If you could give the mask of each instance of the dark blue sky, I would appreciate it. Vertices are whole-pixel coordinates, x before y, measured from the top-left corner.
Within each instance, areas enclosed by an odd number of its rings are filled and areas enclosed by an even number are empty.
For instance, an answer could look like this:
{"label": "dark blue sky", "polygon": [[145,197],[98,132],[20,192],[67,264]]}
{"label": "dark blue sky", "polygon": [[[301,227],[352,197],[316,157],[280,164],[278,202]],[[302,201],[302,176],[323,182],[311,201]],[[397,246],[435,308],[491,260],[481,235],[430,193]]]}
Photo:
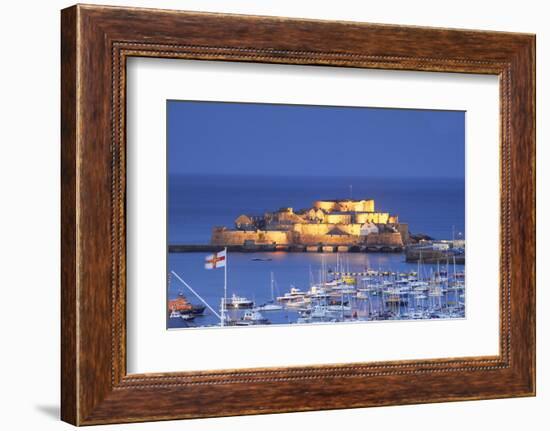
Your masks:
{"label": "dark blue sky", "polygon": [[465,113],[461,111],[416,110],[232,103],[168,101],[168,174],[242,174],[328,176],[404,177],[433,177],[464,178],[465,154]]}

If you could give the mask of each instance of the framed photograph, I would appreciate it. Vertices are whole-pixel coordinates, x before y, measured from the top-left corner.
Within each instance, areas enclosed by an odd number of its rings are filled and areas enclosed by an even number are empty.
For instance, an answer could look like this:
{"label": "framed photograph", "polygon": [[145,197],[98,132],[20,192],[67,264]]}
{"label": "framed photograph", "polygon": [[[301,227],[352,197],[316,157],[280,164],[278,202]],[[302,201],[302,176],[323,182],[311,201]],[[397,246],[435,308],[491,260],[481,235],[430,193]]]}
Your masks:
{"label": "framed photograph", "polygon": [[62,10],[62,420],[82,425],[528,396],[535,395],[535,35],[80,5]]}

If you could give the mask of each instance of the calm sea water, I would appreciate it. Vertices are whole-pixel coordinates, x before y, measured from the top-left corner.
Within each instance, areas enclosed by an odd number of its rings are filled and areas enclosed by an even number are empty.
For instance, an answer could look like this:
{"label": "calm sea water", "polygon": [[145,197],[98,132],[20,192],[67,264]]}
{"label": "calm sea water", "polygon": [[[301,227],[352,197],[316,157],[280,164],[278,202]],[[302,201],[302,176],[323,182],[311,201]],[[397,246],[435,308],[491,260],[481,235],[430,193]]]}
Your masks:
{"label": "calm sea water", "polygon": [[[438,239],[451,238],[453,226],[456,232],[464,232],[464,181],[447,179],[392,179],[288,177],[234,176],[180,176],[169,177],[168,243],[173,244],[208,244],[213,226],[233,226],[233,220],[241,214],[258,214],[289,206],[295,209],[310,207],[314,200],[349,198],[351,184],[353,198],[374,198],[377,210],[398,214],[401,222],[409,222],[410,232],[427,234]],[[336,254],[278,253],[231,253],[228,257],[228,294],[236,293],[261,304],[271,299],[270,274],[273,273],[276,281],[275,295],[283,295],[292,285],[308,290],[311,276],[318,278],[322,258],[327,268],[336,268]],[[223,269],[204,270],[205,253],[169,253],[168,269],[178,272],[215,310],[219,309],[220,300],[223,295]],[[398,271],[417,271],[417,265],[404,262],[404,254],[368,253],[347,253],[339,255],[351,271],[370,269]],[[175,319],[168,319],[169,328],[216,325],[219,321],[208,310],[203,317],[198,317],[191,323]],[[294,310],[263,313],[275,324],[291,323],[298,317]],[[175,298],[181,290],[193,303],[200,302],[173,276],[169,283],[168,298]],[[423,269],[426,275],[435,268],[426,264]],[[268,261],[254,261],[255,258],[272,259]]]}

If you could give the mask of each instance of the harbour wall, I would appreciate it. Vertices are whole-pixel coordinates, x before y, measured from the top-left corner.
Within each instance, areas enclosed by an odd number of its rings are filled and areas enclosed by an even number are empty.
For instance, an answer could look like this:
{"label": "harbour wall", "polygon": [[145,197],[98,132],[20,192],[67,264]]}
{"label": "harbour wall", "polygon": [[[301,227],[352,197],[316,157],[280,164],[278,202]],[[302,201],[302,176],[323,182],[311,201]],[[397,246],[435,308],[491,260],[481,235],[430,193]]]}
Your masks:
{"label": "harbour wall", "polygon": [[211,242],[212,245],[222,246],[243,245],[248,242],[252,242],[260,245],[263,244],[271,244],[288,245],[292,243],[289,231],[252,231],[230,230],[222,228],[215,228],[212,233]]}
{"label": "harbour wall", "polygon": [[465,254],[458,255],[454,255],[444,250],[433,249],[429,248],[412,248],[410,247],[406,249],[405,257],[406,255],[406,261],[411,263],[415,262],[432,263],[440,263],[453,262],[459,264],[465,264]]}
{"label": "harbour wall", "polygon": [[382,252],[392,253],[401,252],[405,249],[399,246],[377,245],[351,245],[335,244],[325,245],[321,244],[299,245],[254,244],[221,246],[209,244],[172,244],[168,246],[169,253],[183,253],[198,252],[202,253],[209,252],[217,252],[224,248],[231,252],[253,253],[258,252],[294,252],[327,253],[343,252],[357,253]]}
{"label": "harbour wall", "polygon": [[[227,246],[252,244],[263,245],[272,244],[278,246],[322,244],[331,245],[357,245],[401,247],[405,246],[401,232],[389,232],[371,233],[365,236],[360,234],[360,224],[344,225],[320,224],[295,225],[295,230],[281,231],[266,231],[258,230],[254,231],[232,230],[221,228],[214,228],[210,244],[218,246]],[[336,229],[341,233],[332,233]]]}
{"label": "harbour wall", "polygon": [[257,230],[253,231],[235,230],[224,228],[215,228],[212,233],[211,245],[218,247],[242,247],[246,250],[286,250],[302,246],[309,247],[323,246],[342,247],[365,247],[374,251],[385,248],[393,250],[400,250],[404,248],[403,234],[399,232],[388,232],[370,233],[366,235],[360,235],[360,225],[353,224],[349,225],[333,225],[322,223],[317,224],[295,225],[293,230]]}

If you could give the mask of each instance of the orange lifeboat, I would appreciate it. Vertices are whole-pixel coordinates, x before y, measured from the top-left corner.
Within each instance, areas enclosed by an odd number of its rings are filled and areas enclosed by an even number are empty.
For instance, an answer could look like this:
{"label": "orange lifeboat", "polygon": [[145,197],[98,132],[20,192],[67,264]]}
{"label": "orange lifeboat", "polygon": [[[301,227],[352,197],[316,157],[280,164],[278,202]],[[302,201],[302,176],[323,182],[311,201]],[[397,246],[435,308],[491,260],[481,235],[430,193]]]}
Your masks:
{"label": "orange lifeboat", "polygon": [[193,306],[182,296],[181,296],[176,299],[170,300],[168,302],[168,307],[170,311],[186,312],[190,312],[193,310]]}

